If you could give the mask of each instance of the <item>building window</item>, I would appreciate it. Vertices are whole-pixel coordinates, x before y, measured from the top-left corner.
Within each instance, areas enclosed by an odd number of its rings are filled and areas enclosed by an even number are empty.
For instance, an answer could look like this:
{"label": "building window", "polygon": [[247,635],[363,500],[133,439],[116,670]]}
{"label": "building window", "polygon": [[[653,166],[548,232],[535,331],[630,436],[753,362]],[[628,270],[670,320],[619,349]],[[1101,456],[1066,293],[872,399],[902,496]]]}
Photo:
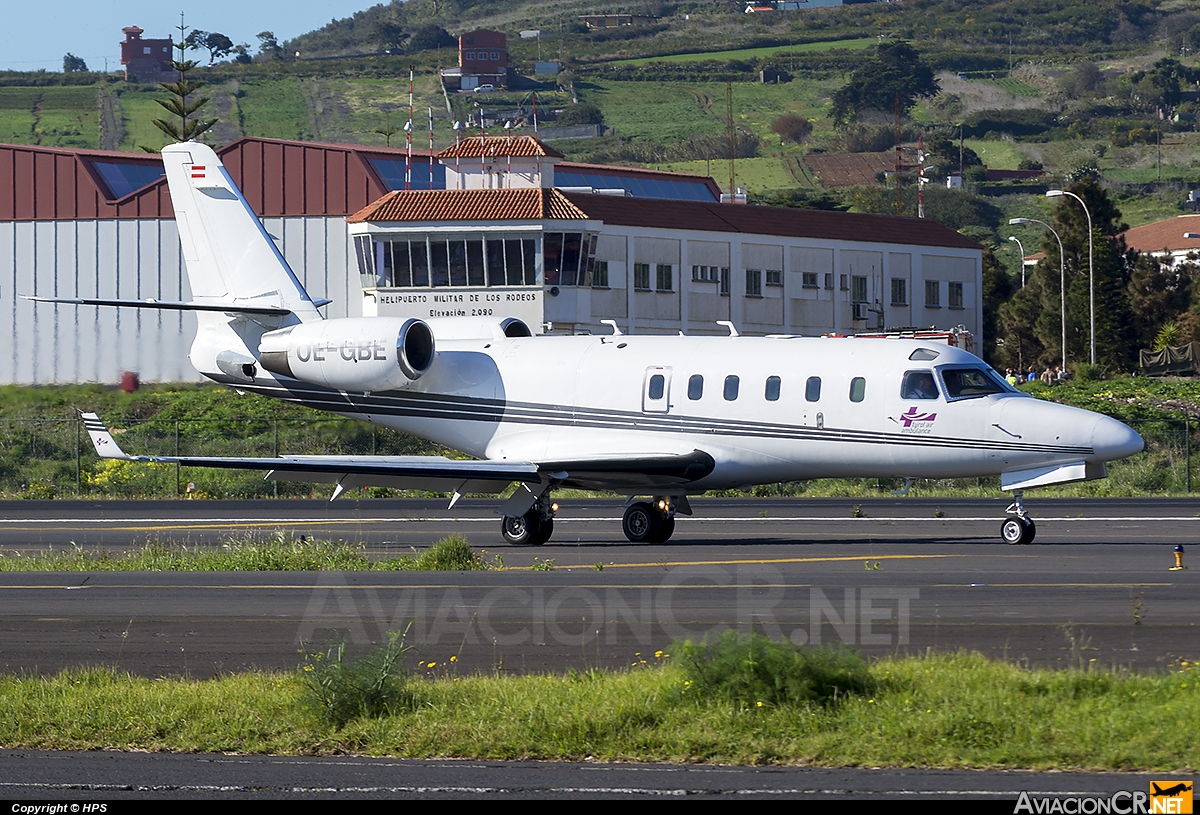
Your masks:
{"label": "building window", "polygon": [[657,264],[656,269],[656,290],[662,292],[669,292],[673,291],[673,269],[672,265],[666,264]]}
{"label": "building window", "polygon": [[780,398],[781,380],[780,376],[772,376],[767,378],[765,385],[765,399],[768,401],[776,401]]}
{"label": "building window", "polygon": [[833,273],[824,273],[824,289],[832,291],[833,287]]}
{"label": "building window", "polygon": [[380,240],[361,236],[355,240],[361,275],[377,276],[374,285],[386,288],[420,288],[450,286],[531,286],[537,284],[537,243],[535,239],[503,234],[482,236],[475,234],[458,236],[439,234]]}
{"label": "building window", "polygon": [[690,376],[688,384],[688,398],[693,401],[701,399],[703,392],[704,379],[702,375],[697,374]]}
{"label": "building window", "polygon": [[856,377],[851,380],[849,396],[852,402],[862,402],[865,397],[865,379],[861,377]]}
{"label": "building window", "polygon": [[781,287],[783,284],[783,274],[781,270],[765,270],[765,285],[770,286]]}
{"label": "building window", "polygon": [[144,55],[150,55],[151,53],[151,47],[145,45],[144,50]]}
{"label": "building window", "polygon": [[730,269],[723,266],[720,270],[720,275],[719,294],[725,296],[729,296],[731,284],[730,279]]}
{"label": "building window", "polygon": [[960,282],[948,282],[948,307],[952,309],[961,309],[964,307],[963,302],[963,284]]}
{"label": "building window", "polygon": [[593,261],[592,279],[591,284],[593,288],[609,288],[609,284],[608,265],[607,261]]}
{"label": "building window", "polygon": [[737,400],[739,388],[739,377],[735,375],[730,375],[725,378],[723,393],[725,401],[732,401]]}
{"label": "building window", "polygon": [[848,275],[844,274],[841,274],[839,287],[841,291],[849,291]]}
{"label": "building window", "polygon": [[929,308],[936,308],[940,307],[940,285],[939,281],[931,281],[925,281],[925,306]]}
{"label": "building window", "polygon": [[650,265],[645,263],[634,263],[634,286],[635,290],[650,290]]}
{"label": "building window", "polygon": [[897,306],[902,306],[907,305],[907,283],[906,279],[900,278],[891,278],[891,304]]}
{"label": "building window", "polygon": [[868,302],[867,285],[867,277],[855,275],[851,277],[851,298],[852,302],[864,303]]}
{"label": "building window", "polygon": [[718,282],[720,269],[714,266],[709,266],[693,265],[693,275],[692,280],[695,282]]}
{"label": "building window", "polygon": [[802,275],[802,288],[811,288],[815,289],[818,288],[818,277],[817,273],[809,272],[804,272]]}
{"label": "building window", "polygon": [[475,53],[473,52],[468,52],[464,55],[467,60],[472,60],[472,62],[475,58]]}
{"label": "building window", "polygon": [[762,297],[762,270],[752,269],[746,269],[746,295],[749,297]]}
{"label": "building window", "polygon": [[813,376],[808,378],[806,382],[805,393],[805,399],[809,402],[816,402],[820,400],[821,386],[821,378]]}

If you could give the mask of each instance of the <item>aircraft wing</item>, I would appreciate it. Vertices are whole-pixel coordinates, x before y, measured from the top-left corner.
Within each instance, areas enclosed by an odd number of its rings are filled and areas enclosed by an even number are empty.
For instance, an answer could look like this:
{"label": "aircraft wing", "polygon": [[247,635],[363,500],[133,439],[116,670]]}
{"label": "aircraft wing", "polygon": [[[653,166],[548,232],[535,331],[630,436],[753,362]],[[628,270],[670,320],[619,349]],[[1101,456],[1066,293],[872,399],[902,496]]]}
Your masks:
{"label": "aircraft wing", "polygon": [[335,498],[349,488],[370,486],[455,492],[452,504],[464,493],[498,493],[512,483],[540,484],[546,479],[561,485],[590,489],[636,490],[681,486],[710,474],[715,465],[710,455],[698,450],[686,455],[654,455],[641,457],[545,462],[498,460],[456,460],[438,456],[335,456],[301,455],[262,458],[172,456],[129,456],[122,450],[96,413],[83,413],[84,424],[99,456],[146,463],[171,463],[187,466],[265,470],[267,480],[336,483]]}

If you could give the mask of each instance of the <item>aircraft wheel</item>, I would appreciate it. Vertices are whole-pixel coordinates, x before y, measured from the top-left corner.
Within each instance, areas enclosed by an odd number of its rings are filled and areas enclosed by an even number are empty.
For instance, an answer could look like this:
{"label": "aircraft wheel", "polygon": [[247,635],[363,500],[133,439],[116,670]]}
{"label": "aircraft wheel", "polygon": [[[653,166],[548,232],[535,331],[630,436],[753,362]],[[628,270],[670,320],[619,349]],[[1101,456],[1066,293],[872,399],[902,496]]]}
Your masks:
{"label": "aircraft wheel", "polygon": [[1030,518],[1013,517],[1007,519],[1002,523],[1001,536],[1004,541],[1011,545],[1026,545],[1032,543],[1036,533],[1035,523]]}
{"label": "aircraft wheel", "polygon": [[528,544],[538,546],[545,544],[551,537],[553,532],[554,522],[553,518],[548,518],[540,522],[540,527],[536,535],[535,534]]}
{"label": "aircraft wheel", "polygon": [[650,542],[657,543],[664,543],[670,539],[675,529],[675,517],[670,517],[662,518],[658,532]]}
{"label": "aircraft wheel", "polygon": [[632,542],[654,542],[655,538],[662,526],[662,517],[656,509],[648,502],[635,502],[627,507],[622,520],[622,529],[628,540]]}
{"label": "aircraft wheel", "polygon": [[550,531],[545,532],[545,538],[541,538],[542,528],[550,524],[542,521],[539,513],[535,507],[521,516],[505,516],[502,521],[502,535],[509,544],[515,546],[539,545],[545,542],[549,537]]}

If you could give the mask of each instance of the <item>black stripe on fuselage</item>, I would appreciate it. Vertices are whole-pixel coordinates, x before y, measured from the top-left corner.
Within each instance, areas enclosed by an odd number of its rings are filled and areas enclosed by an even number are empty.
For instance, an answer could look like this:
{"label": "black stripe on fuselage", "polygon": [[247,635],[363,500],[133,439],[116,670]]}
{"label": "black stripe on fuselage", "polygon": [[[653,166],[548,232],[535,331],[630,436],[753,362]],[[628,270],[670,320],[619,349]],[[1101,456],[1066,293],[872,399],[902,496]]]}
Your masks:
{"label": "black stripe on fuselage", "polygon": [[710,418],[531,403],[509,402],[497,399],[396,391],[359,396],[301,382],[258,385],[213,378],[222,384],[321,410],[345,414],[372,415],[456,421],[529,424],[600,429],[636,430],[760,438],[983,450],[1089,456],[1094,452],[1091,447],[1023,443],[1011,441],[901,434],[831,427],[822,428]]}

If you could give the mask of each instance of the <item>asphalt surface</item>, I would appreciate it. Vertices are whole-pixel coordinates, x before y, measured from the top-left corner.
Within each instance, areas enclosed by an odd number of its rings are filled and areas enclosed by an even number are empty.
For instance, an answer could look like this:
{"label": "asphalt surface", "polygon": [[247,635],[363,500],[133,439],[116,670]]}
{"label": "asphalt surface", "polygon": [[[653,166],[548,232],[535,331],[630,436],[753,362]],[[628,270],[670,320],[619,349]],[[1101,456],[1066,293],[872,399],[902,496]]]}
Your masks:
{"label": "asphalt surface", "polygon": [[[385,640],[388,631],[409,628],[410,662],[435,660],[442,676],[453,654],[455,673],[546,671],[651,662],[675,640],[739,628],[807,644],[841,642],[874,656],[967,648],[1013,662],[1042,665],[1150,668],[1200,656],[1200,567],[1191,548],[1200,524],[1200,500],[1029,500],[1039,530],[1033,545],[1015,548],[998,542],[1003,500],[935,501],[908,498],[872,501],[744,499],[695,501],[696,516],[679,518],[674,540],[664,545],[629,544],[620,534],[620,501],[562,501],[553,541],[536,549],[505,546],[490,502],[464,502],[450,511],[433,501],[105,502],[0,503],[0,550],[9,555],[74,545],[113,552],[151,540],[217,547],[231,536],[289,533],[344,539],[379,557],[417,550],[455,532],[504,560],[504,570],[484,572],[162,573],[0,573],[0,671],[46,674],[75,665],[104,664],[145,676],[188,675],[200,678],[251,667],[294,669],[302,652],[345,640],[352,653]],[[1021,790],[1082,794],[1146,789],[1146,778],[1131,775],[738,768],[242,757],[0,751],[0,795],[24,797],[317,797],[408,798],[497,796],[546,798],[703,796],[941,798],[1013,802]],[[1169,571],[1176,543],[1186,546],[1185,571]]]}
{"label": "asphalt surface", "polygon": [[1197,657],[1200,569],[1172,572],[1174,544],[1190,545],[1199,526],[1200,500],[1028,502],[1039,523],[1035,544],[1016,548],[998,542],[1003,501],[886,501],[738,499],[696,502],[696,516],[679,518],[676,535],[667,545],[631,544],[620,537],[618,501],[563,502],[552,542],[541,547],[511,548],[499,540],[498,523],[487,501],[446,509],[432,502],[111,502],[86,504],[17,502],[0,505],[1,550],[78,546],[116,551],[152,539],[214,546],[230,536],[280,532],[342,538],[380,556],[414,551],[451,532],[463,533],[506,568],[487,572],[0,573],[0,670],[45,673],[80,664],[105,664],[149,676],[183,674],[202,677],[249,668],[292,668],[300,651],[346,641],[352,652],[385,641],[389,631],[407,628],[414,659],[442,662],[454,655],[458,671],[522,671],[629,665],[686,638],[698,639],[735,627],[807,644],[841,642],[873,655],[967,648],[1003,659],[1050,665],[1154,666]]}

